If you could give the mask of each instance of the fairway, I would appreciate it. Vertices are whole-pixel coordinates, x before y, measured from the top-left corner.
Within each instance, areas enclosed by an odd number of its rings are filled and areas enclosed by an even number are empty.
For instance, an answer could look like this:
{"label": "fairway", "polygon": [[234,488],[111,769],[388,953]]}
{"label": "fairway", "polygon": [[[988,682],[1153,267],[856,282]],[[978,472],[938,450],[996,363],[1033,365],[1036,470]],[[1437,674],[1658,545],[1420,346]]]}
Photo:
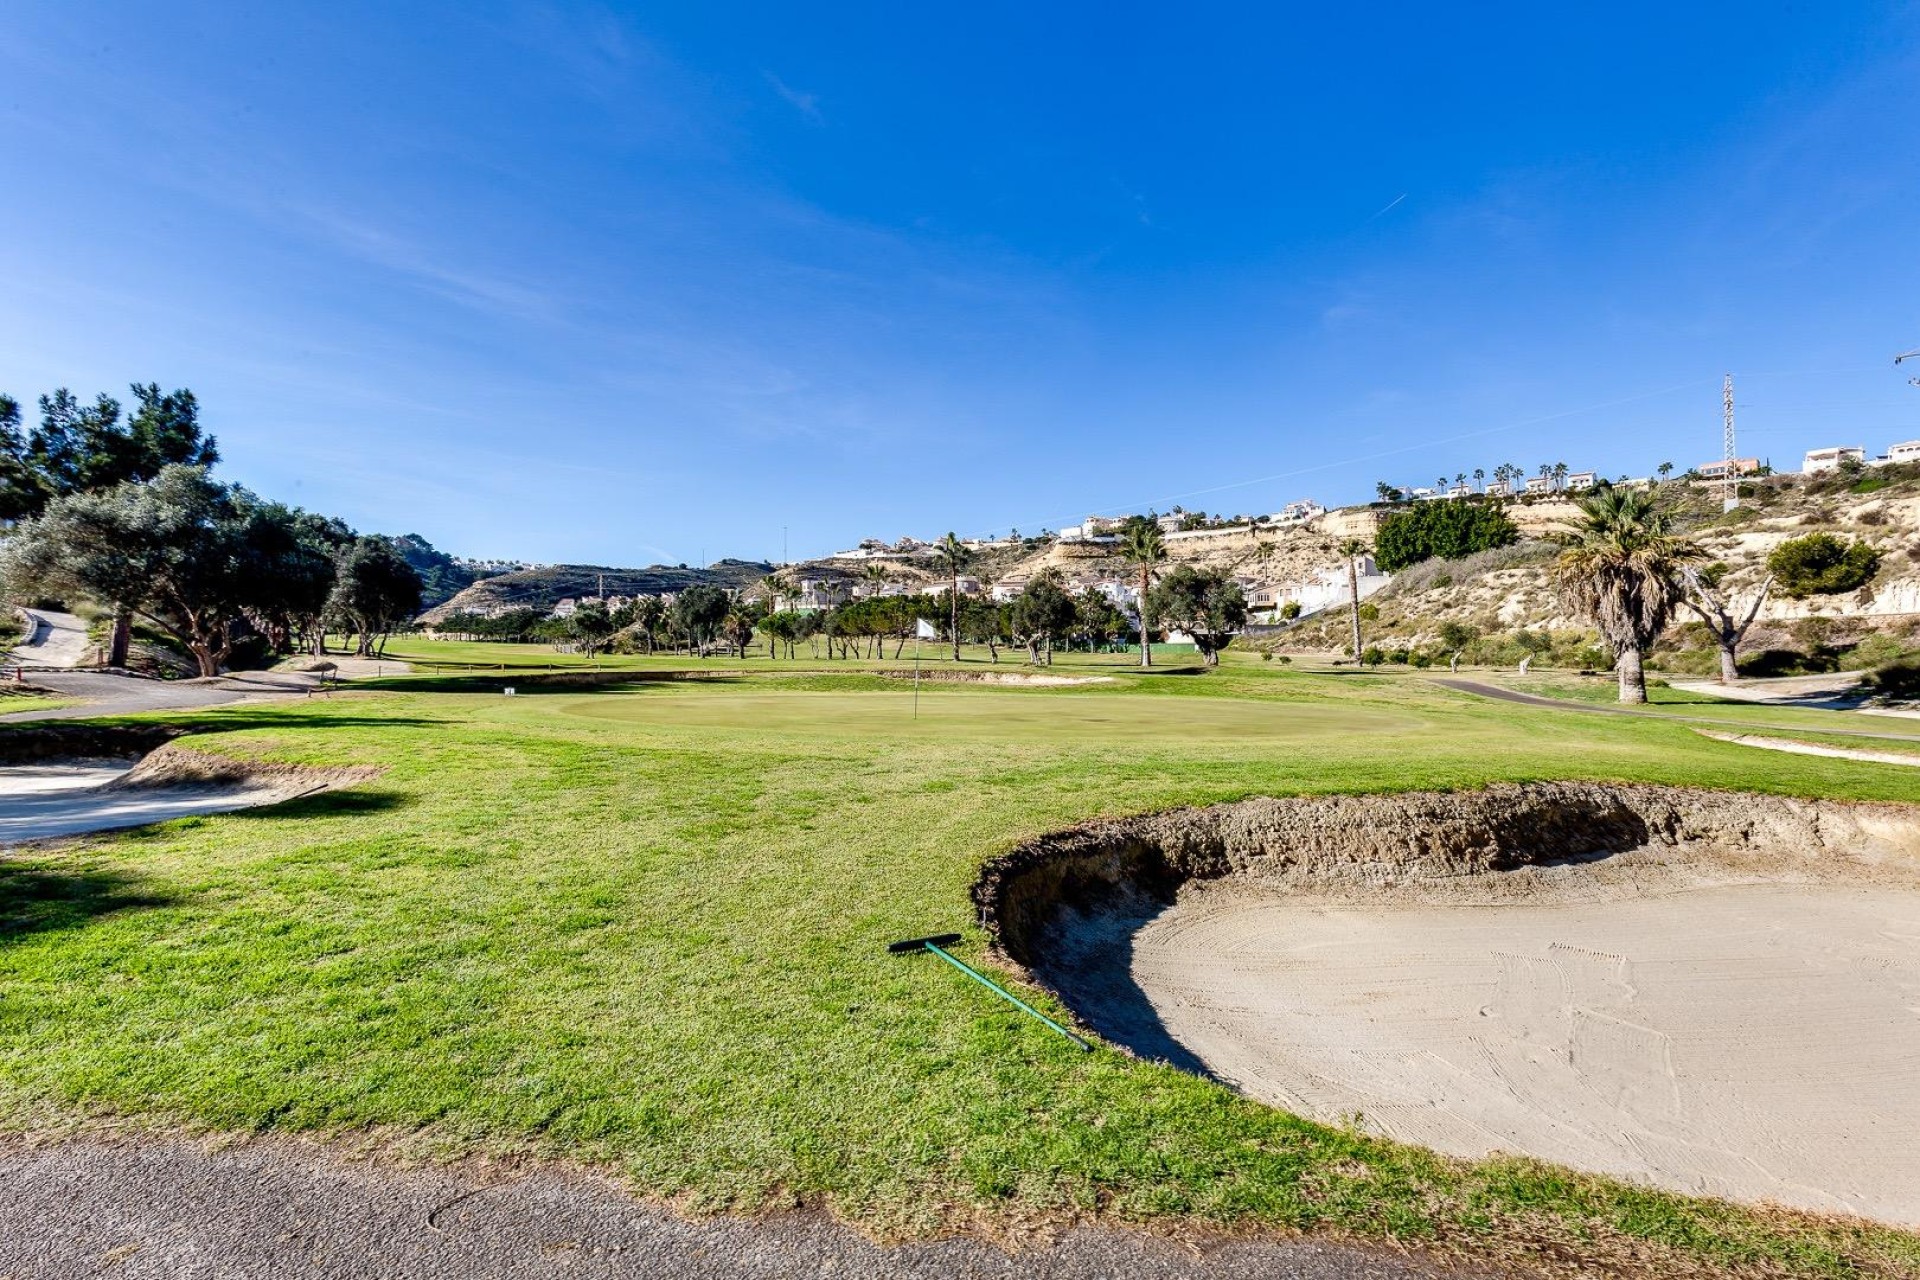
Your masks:
{"label": "fairway", "polygon": [[568,700],[560,709],[564,715],[625,722],[655,730],[733,730],[780,736],[981,740],[1073,744],[1095,752],[1105,743],[1149,744],[1176,735],[1186,744],[1267,743],[1348,734],[1398,734],[1416,732],[1425,723],[1416,715],[1380,707],[1301,704],[1237,698],[1135,698],[1107,695],[1092,689],[1007,692],[948,688],[925,688],[916,700],[908,687],[852,694],[800,692],[765,693],[725,690],[661,691],[654,689]]}
{"label": "fairway", "polygon": [[[520,676],[516,697],[426,676],[321,700],[184,712],[203,751],[382,771],[362,786],[265,809],[18,852],[1,862],[0,1115],[15,1130],[104,1122],[224,1131],[368,1134],[412,1150],[521,1152],[608,1166],[639,1191],[705,1209],[820,1204],[875,1231],[924,1232],[993,1214],[1336,1231],[1507,1256],[1576,1234],[1596,1250],[1823,1275],[1920,1264],[1920,1240],[1879,1226],[1793,1221],[1506,1159],[1466,1164],[1244,1099],[1219,1083],[1105,1048],[1085,1056],[947,971],[884,952],[893,939],[956,929],[963,957],[1019,983],[984,950],[968,892],[983,862],[1028,838],[1094,818],[1265,795],[1475,787],[1499,780],[1603,778],[1911,801],[1916,780],[1897,768],[1747,750],[1701,737],[1684,724],[1501,705],[1407,677],[1291,673],[1240,661],[1202,675],[1140,675],[1109,666],[1113,684],[1051,689],[923,688],[914,721],[911,685],[842,671],[696,668],[709,678],[562,691]],[[1056,1000],[1021,986],[1051,1016],[1068,1016]]]}

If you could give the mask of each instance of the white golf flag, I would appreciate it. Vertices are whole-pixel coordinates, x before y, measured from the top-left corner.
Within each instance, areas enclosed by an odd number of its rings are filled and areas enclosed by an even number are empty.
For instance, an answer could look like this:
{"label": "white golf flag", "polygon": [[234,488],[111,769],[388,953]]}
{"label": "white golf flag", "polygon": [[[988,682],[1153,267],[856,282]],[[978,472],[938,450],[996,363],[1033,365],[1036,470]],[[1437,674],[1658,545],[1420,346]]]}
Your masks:
{"label": "white golf flag", "polygon": [[934,625],[924,618],[917,618],[915,634],[918,639],[939,639],[939,631]]}

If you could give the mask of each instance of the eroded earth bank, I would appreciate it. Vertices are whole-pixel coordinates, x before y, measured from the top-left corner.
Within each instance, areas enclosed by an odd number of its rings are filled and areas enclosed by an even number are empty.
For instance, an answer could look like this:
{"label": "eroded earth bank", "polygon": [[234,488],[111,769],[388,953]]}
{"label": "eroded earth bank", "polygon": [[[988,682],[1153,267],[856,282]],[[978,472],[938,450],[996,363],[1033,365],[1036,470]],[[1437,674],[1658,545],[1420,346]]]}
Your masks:
{"label": "eroded earth bank", "polygon": [[1920,809],[1628,785],[1546,784],[1456,794],[1268,799],[1089,825],[1037,839],[990,864],[975,890],[982,917],[1005,951],[1060,994],[1089,1026],[1132,1051],[1204,1073],[1274,1105],[1468,1157],[1513,1151],[1672,1189],[1920,1224]]}

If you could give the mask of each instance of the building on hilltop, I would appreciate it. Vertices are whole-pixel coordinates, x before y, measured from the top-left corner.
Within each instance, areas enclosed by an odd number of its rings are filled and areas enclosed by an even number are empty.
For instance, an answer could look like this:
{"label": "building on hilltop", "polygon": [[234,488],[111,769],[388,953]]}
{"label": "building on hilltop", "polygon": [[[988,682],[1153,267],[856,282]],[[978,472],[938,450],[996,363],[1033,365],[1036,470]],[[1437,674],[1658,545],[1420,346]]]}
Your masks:
{"label": "building on hilltop", "polygon": [[1597,482],[1597,473],[1592,471],[1570,473],[1566,478],[1565,487],[1566,491],[1579,491],[1593,488]]}
{"label": "building on hilltop", "polygon": [[1905,463],[1920,462],[1920,440],[1893,444],[1888,450],[1884,460],[1890,463]]}
{"label": "building on hilltop", "polygon": [[1762,468],[1762,464],[1758,458],[1741,458],[1730,460],[1722,459],[1696,466],[1693,471],[1701,480],[1722,482],[1727,478],[1729,471],[1735,476],[1743,476],[1758,473]]}
{"label": "building on hilltop", "polygon": [[1838,469],[1846,465],[1864,465],[1866,459],[1864,446],[1830,446],[1808,451],[1804,457],[1802,470],[1803,474],[1814,474]]}

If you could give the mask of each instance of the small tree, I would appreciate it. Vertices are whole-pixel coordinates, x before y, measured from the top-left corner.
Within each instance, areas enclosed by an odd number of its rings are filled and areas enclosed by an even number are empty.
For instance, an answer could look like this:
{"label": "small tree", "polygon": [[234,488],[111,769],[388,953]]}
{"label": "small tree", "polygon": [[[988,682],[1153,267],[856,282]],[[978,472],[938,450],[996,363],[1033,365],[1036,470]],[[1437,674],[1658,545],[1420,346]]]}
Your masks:
{"label": "small tree", "polygon": [[1235,634],[1246,625],[1248,611],[1244,593],[1223,569],[1199,569],[1182,564],[1166,574],[1154,589],[1154,613],[1169,625],[1189,633],[1207,666],[1218,665],[1218,654],[1230,644]]}
{"label": "small tree", "polygon": [[1035,575],[1009,609],[1009,622],[1014,634],[1027,647],[1029,664],[1041,665],[1044,652],[1046,665],[1051,664],[1051,650],[1054,639],[1069,632],[1075,620],[1075,605],[1071,596],[1067,593],[1057,570],[1047,569]]}
{"label": "small tree", "polygon": [[672,622],[675,631],[686,639],[691,651],[696,651],[713,637],[726,616],[731,602],[725,591],[711,584],[696,584],[678,592],[672,607]]}
{"label": "small tree", "polygon": [[1679,582],[1680,567],[1700,557],[1697,547],[1672,532],[1670,519],[1650,494],[1602,486],[1580,503],[1581,522],[1565,536],[1565,547],[1554,567],[1555,584],[1568,611],[1592,621],[1614,653],[1621,703],[1646,702],[1643,654],[1665,628],[1684,592]]}
{"label": "small tree", "polygon": [[1658,475],[1663,483],[1675,469],[1675,464],[1670,461],[1662,461],[1656,469]]}
{"label": "small tree", "polygon": [[615,622],[602,603],[592,603],[580,606],[566,621],[568,633],[582,652],[590,656],[605,648],[616,629]]}
{"label": "small tree", "polygon": [[1724,564],[1698,568],[1687,566],[1681,572],[1687,591],[1682,602],[1699,617],[1714,637],[1720,652],[1720,682],[1730,684],[1738,681],[1737,655],[1738,647],[1757,616],[1773,582],[1772,576],[1766,578],[1743,615],[1738,613],[1730,593],[1723,590],[1721,584],[1725,571]]}
{"label": "small tree", "polygon": [[1151,642],[1149,597],[1153,578],[1158,567],[1167,557],[1165,541],[1156,521],[1133,515],[1124,525],[1120,540],[1120,553],[1123,560],[1136,567],[1140,575],[1139,592],[1139,625],[1142,668],[1151,666]]}
{"label": "small tree", "polygon": [[948,574],[950,590],[949,609],[953,660],[957,663],[961,660],[960,605],[959,576],[974,558],[972,550],[963,545],[954,532],[949,531],[936,546],[936,560]]}
{"label": "small tree", "polygon": [[1358,589],[1358,559],[1362,556],[1369,554],[1370,548],[1366,542],[1357,538],[1349,538],[1342,543],[1339,549],[1347,568],[1349,580],[1351,621],[1353,653],[1357,661],[1362,653],[1361,610]]}
{"label": "small tree", "polygon": [[387,637],[420,611],[423,580],[387,538],[363,535],[340,552],[335,564],[335,581],[326,612],[357,637],[356,653],[368,658],[383,650]]}

